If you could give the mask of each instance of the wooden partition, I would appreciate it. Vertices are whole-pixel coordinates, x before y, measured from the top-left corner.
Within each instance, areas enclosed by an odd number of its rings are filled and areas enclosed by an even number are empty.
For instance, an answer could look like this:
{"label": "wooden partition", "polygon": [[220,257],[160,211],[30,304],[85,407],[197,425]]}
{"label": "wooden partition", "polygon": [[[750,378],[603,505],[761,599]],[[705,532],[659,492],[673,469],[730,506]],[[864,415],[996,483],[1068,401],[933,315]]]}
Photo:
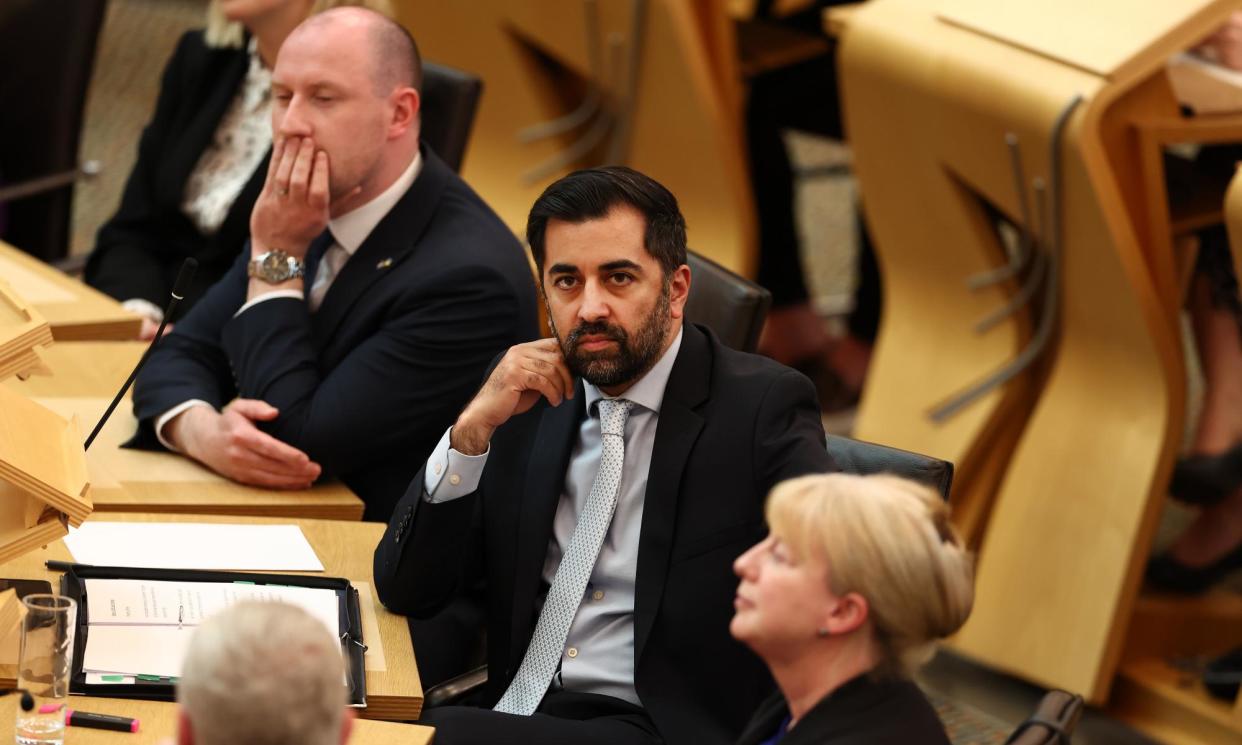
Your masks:
{"label": "wooden partition", "polygon": [[[1165,142],[1230,139],[1229,121],[1182,116],[1164,78],[1164,62],[1219,27],[1237,3],[1210,0],[1000,2],[996,0],[870,0],[852,15],[843,36],[840,61],[847,129],[885,283],[884,319],[856,435],[956,461],[955,514],[979,545],[976,610],[953,644],[964,654],[1037,683],[1080,692],[1096,705],[1106,702],[1123,658],[1145,563],[1184,425],[1185,379],[1178,327],[1179,261],[1171,248],[1191,224],[1170,211],[1158,162]],[[981,332],[978,320],[1020,298],[1031,272],[973,291],[967,282],[1008,263],[999,222],[1030,234],[1046,273],[1028,304]],[[938,421],[928,414],[1030,350],[1040,339],[1025,371]],[[1199,742],[1186,727],[1156,727],[1149,707],[1144,726],[1164,739]],[[1167,676],[1144,689],[1169,693]]]}
{"label": "wooden partition", "polygon": [[[542,0],[535,2],[487,0],[465,3],[434,3],[398,0],[398,16],[415,37],[425,58],[474,72],[484,80],[483,94],[462,174],[520,236],[531,204],[548,184],[574,168],[611,163],[629,165],[663,182],[679,198],[695,249],[736,272],[751,275],[754,269],[754,225],[740,121],[740,84],[733,55],[732,29],[722,4],[714,0]],[[559,133],[524,143],[518,134],[532,126],[570,116],[582,115]],[[579,152],[558,167],[540,170],[561,155]]]}

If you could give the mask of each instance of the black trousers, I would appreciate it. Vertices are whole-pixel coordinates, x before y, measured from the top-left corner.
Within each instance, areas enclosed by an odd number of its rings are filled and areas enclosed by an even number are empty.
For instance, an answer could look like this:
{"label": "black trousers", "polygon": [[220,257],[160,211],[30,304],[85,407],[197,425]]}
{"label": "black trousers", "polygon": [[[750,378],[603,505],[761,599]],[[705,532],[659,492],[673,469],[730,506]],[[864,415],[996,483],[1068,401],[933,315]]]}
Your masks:
{"label": "black trousers", "polygon": [[[781,133],[789,128],[842,140],[844,136],[837,85],[835,47],[828,54],[764,73],[752,79],[746,106],[747,143],[751,172],[752,194],[756,208],[759,233],[758,283],[773,293],[773,307],[797,305],[810,299],[800,258],[795,213],[795,174]],[[848,326],[852,337],[873,343],[878,330],[881,301],[881,282],[868,231],[859,208],[857,218],[859,240],[857,266],[859,281]],[[823,1],[817,7],[835,4]],[[818,10],[813,21],[818,23]]]}
{"label": "black trousers", "polygon": [[601,695],[563,691],[551,691],[545,697],[537,712],[529,717],[495,712],[489,709],[460,706],[443,707],[426,711],[419,723],[436,728],[434,742],[438,745],[662,745],[662,741],[644,710],[623,700]]}

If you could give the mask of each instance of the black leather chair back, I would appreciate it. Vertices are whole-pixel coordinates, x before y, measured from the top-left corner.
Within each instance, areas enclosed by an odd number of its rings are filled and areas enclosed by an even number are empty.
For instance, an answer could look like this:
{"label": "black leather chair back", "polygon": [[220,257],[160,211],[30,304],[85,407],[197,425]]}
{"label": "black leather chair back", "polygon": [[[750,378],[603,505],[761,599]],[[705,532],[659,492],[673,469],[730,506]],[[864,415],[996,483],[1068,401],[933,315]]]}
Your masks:
{"label": "black leather chair back", "polygon": [[424,78],[421,93],[422,116],[420,137],[443,161],[456,171],[460,169],[482,91],[482,80],[475,75],[450,67],[430,62],[424,62],[423,69]]}
{"label": "black leather chair back", "polygon": [[954,469],[953,463],[929,456],[905,450],[829,434],[827,438],[827,448],[839,468],[846,473],[864,475],[878,473],[889,473],[916,481],[938,490],[947,501],[949,497]]}
{"label": "black leather chair back", "polygon": [[[106,0],[0,0],[0,184],[11,185],[76,169],[84,108],[94,63],[96,44],[106,7]],[[73,188],[70,184],[52,191],[2,204],[4,231],[1,238],[48,262],[68,254]]]}
{"label": "black leather chair back", "polygon": [[691,273],[691,288],[685,311],[687,320],[705,325],[714,331],[724,344],[739,351],[754,352],[772,299],[771,293],[766,289],[691,251],[687,258]]}
{"label": "black leather chair back", "polygon": [[1070,745],[1072,735],[1083,712],[1084,702],[1080,696],[1059,690],[1054,690],[1047,693],[1041,701],[1034,714],[1021,724],[1006,741],[1006,745]]}

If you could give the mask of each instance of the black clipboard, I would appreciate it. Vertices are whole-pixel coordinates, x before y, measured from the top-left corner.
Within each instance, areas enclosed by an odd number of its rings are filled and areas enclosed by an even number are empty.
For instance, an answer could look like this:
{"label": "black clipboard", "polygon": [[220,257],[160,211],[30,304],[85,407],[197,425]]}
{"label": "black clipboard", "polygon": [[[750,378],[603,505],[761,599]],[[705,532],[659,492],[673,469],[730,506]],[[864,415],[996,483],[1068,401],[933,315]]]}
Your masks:
{"label": "black clipboard", "polygon": [[73,564],[65,571],[61,579],[62,594],[73,599],[78,607],[75,633],[73,665],[70,678],[70,695],[78,695],[170,701],[175,700],[175,681],[168,679],[140,679],[132,684],[87,684],[82,662],[89,633],[89,598],[85,590],[85,579],[120,579],[198,582],[271,584],[335,590],[339,603],[342,653],[347,663],[350,688],[349,701],[351,706],[365,708],[366,702],[364,659],[365,650],[358,592],[347,579],[300,575],[188,570],[148,569]]}

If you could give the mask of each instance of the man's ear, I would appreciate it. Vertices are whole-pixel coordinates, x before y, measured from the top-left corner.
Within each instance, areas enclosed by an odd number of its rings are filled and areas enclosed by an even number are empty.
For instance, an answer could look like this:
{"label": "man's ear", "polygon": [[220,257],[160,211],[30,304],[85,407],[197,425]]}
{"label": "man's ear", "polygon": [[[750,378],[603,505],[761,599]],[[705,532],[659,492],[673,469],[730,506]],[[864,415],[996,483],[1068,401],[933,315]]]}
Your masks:
{"label": "man's ear", "polygon": [[419,126],[419,115],[421,108],[421,98],[419,92],[412,88],[406,87],[395,90],[392,95],[394,107],[392,120],[389,127],[389,138],[394,139],[403,135],[411,128]]}
{"label": "man's ear", "polygon": [[194,740],[190,718],[184,708],[179,708],[178,712],[177,745],[194,745]]}
{"label": "man's ear", "polygon": [[671,317],[679,319],[684,316],[684,307],[688,298],[691,282],[691,273],[688,265],[683,264],[674,271],[669,279],[669,300]]}
{"label": "man's ear", "polygon": [[340,738],[341,745],[346,745],[351,735],[355,719],[355,711],[351,708],[346,706],[345,712],[342,718]]}
{"label": "man's ear", "polygon": [[869,605],[866,599],[860,594],[852,592],[839,597],[821,620],[820,629],[827,630],[828,635],[835,636],[848,634],[860,628],[869,618]]}

